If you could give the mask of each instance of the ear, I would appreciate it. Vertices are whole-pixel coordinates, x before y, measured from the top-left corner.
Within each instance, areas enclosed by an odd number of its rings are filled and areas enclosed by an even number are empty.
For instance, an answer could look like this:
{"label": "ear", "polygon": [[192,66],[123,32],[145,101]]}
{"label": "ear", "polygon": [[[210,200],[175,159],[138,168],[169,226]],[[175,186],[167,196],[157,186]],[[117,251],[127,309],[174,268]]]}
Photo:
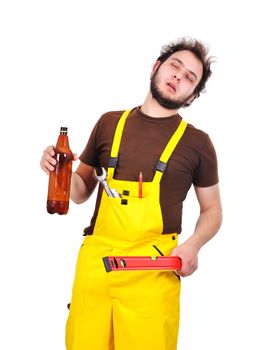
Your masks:
{"label": "ear", "polygon": [[197,95],[193,93],[189,98],[188,96],[188,100],[187,98],[185,105],[187,106],[190,106],[195,99],[196,97],[197,99]]}
{"label": "ear", "polygon": [[160,61],[156,61],[153,66],[151,74],[151,78],[155,72],[159,67],[161,64],[161,62]]}
{"label": "ear", "polygon": [[195,100],[196,96],[196,94],[192,94],[189,98],[187,102],[190,104]]}

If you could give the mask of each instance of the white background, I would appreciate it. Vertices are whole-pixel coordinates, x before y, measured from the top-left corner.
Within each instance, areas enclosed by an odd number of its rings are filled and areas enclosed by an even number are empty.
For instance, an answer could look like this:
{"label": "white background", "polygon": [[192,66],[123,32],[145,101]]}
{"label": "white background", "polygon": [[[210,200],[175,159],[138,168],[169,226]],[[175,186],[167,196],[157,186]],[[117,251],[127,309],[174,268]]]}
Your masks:
{"label": "white background", "polygon": [[[88,202],[80,206],[71,203],[69,215],[63,217],[47,215],[45,208],[48,178],[40,169],[39,163],[43,149],[56,141],[60,126],[68,126],[71,149],[80,154],[96,121],[103,112],[131,108],[142,103],[147,93],[151,68],[163,45],[181,36],[189,35],[210,44],[211,54],[217,57],[217,63],[213,65],[213,75],[207,86],[207,93],[194,102],[192,108],[181,110],[181,114],[188,122],[208,132],[216,147],[220,169],[220,182],[224,211],[224,223],[218,235],[202,249],[199,258],[199,269],[194,275],[183,280],[181,303],[181,320],[179,350],[262,349],[261,330],[261,213],[261,142],[259,122],[261,115],[261,40],[259,27],[262,21],[257,1],[228,1],[224,4],[218,1],[141,1],[100,0],[94,1],[21,1],[5,0],[0,4],[0,51],[1,167],[0,296],[0,348],[6,350],[22,349],[33,350],[64,350],[64,330],[78,250],[82,240],[82,229],[89,224],[93,209],[95,196]],[[190,191],[185,204],[182,241],[192,233],[198,213],[194,192]]]}

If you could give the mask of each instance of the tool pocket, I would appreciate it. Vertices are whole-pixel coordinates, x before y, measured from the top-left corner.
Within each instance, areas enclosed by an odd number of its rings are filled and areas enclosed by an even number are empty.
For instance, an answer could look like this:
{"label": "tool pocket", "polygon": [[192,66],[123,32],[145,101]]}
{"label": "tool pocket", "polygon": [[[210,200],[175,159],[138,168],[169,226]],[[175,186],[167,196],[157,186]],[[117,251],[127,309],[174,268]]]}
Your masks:
{"label": "tool pocket", "polygon": [[118,198],[108,197],[104,192],[102,198],[98,216],[96,221],[95,230],[102,233],[104,235],[112,235],[113,231],[114,237],[118,237],[122,239],[132,240],[135,239],[135,236],[140,237],[141,233],[143,229],[143,224],[145,220],[145,214],[146,198],[143,198],[124,196],[122,198]]}
{"label": "tool pocket", "polygon": [[139,240],[155,233],[161,233],[163,225],[162,220],[161,210],[159,202],[159,184],[155,184],[148,182],[143,183],[143,196],[138,198],[138,183],[118,180],[113,180],[109,184],[111,188],[116,188],[118,192],[122,197],[120,198],[108,197],[104,191],[103,193],[98,214],[96,221],[94,233],[96,233],[122,239],[125,239],[129,241]]}

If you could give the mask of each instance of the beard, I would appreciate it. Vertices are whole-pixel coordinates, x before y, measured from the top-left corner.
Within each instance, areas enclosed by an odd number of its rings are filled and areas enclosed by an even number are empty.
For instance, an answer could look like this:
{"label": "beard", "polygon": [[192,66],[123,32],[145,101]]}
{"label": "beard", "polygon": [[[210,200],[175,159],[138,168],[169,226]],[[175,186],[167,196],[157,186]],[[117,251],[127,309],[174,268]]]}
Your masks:
{"label": "beard", "polygon": [[157,70],[153,75],[151,78],[150,89],[152,95],[162,107],[163,107],[170,110],[177,109],[188,106],[187,105],[187,104],[188,99],[192,96],[189,96],[183,99],[172,99],[165,96],[164,95],[160,90],[157,85],[158,80],[157,79],[157,74],[158,68]]}

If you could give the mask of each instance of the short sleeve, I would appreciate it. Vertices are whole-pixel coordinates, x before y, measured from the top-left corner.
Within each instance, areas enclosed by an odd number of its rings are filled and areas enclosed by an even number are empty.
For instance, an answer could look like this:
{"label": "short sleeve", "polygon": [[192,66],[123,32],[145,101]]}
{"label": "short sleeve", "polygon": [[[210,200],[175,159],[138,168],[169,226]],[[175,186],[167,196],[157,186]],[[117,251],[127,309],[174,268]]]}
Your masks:
{"label": "short sleeve", "polygon": [[97,135],[99,127],[100,121],[101,120],[98,120],[91,133],[88,141],[82,153],[79,158],[82,162],[90,166],[95,167],[99,167],[99,163],[98,154],[96,146],[97,142]]}
{"label": "short sleeve", "polygon": [[199,154],[199,158],[198,163],[194,171],[193,178],[193,185],[200,187],[207,187],[215,185],[219,182],[218,172],[218,168],[216,152],[210,137],[207,134],[202,147]]}

